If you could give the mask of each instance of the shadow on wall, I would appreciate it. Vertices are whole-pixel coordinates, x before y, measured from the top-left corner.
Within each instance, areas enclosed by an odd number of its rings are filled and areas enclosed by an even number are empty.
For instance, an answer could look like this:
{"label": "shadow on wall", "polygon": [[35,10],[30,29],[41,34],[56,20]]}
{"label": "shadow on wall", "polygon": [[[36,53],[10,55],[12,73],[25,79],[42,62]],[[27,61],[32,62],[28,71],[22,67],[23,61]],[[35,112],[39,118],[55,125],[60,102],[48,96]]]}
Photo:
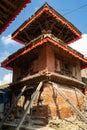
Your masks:
{"label": "shadow on wall", "polygon": [[53,94],[53,99],[56,107],[56,111],[57,115],[59,118],[60,120],[61,118],[60,114],[59,110],[60,112],[59,108],[57,94],[58,96],[58,94],[52,86]]}

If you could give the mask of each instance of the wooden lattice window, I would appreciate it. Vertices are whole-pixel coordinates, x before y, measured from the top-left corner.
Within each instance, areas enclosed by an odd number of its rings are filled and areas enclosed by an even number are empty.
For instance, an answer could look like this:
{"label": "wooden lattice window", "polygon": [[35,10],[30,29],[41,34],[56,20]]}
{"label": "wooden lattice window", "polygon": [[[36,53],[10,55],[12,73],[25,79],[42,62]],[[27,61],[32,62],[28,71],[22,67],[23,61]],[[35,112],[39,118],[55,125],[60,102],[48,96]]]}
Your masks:
{"label": "wooden lattice window", "polygon": [[61,73],[65,75],[70,76],[72,75],[72,68],[71,64],[67,61],[65,61],[61,60]]}

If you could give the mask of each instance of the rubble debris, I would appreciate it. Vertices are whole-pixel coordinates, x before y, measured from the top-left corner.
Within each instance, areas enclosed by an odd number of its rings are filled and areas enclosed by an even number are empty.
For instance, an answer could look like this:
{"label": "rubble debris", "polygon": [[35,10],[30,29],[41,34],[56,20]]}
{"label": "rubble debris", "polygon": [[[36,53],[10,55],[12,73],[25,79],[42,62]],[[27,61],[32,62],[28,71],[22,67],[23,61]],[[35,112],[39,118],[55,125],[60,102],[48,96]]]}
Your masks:
{"label": "rubble debris", "polygon": [[87,130],[87,124],[86,124],[79,118],[75,116],[72,117],[63,119],[59,119],[55,118],[49,121],[49,122],[48,126],[55,129],[56,130]]}

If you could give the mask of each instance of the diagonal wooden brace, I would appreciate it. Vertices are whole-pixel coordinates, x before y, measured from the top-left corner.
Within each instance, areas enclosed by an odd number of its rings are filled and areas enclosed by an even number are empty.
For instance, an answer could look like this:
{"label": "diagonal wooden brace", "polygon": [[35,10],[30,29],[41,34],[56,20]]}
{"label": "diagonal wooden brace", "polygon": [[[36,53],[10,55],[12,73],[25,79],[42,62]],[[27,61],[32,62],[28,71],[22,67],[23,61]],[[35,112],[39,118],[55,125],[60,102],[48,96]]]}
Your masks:
{"label": "diagonal wooden brace", "polygon": [[3,124],[9,115],[12,111],[15,106],[22,95],[26,88],[26,86],[24,86],[20,93],[17,97],[9,110],[0,123],[0,129],[3,125]]}
{"label": "diagonal wooden brace", "polygon": [[40,82],[35,92],[34,92],[32,97],[28,105],[27,106],[26,110],[25,110],[21,119],[15,130],[19,130],[21,126],[24,121],[28,111],[28,109],[29,111],[32,106],[35,99],[41,88],[43,84],[43,80],[42,82]]}
{"label": "diagonal wooden brace", "polygon": [[74,110],[85,123],[87,124],[87,119],[80,111],[69,99],[65,94],[65,93],[61,91],[61,90],[58,86],[58,85],[52,82],[50,82],[52,85],[63,98],[67,101]]}

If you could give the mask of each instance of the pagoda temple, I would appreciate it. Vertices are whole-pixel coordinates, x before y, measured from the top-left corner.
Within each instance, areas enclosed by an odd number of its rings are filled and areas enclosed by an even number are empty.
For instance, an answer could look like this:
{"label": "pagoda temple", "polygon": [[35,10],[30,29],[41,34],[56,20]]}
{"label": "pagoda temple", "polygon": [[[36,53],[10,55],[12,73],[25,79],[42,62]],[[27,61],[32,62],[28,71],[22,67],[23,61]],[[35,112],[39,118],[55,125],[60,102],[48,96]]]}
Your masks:
{"label": "pagoda temple", "polygon": [[[18,95],[21,89],[25,86],[27,86],[27,89],[26,89],[21,97],[20,102],[18,102],[18,105],[23,108],[26,109],[26,101],[31,101],[33,92],[37,91],[37,87],[40,82],[44,82],[40,90],[35,99],[30,111],[31,117],[44,117],[46,122],[47,121],[53,117],[63,118],[70,117],[70,116],[75,114],[75,112],[71,105],[66,101],[69,100],[77,107],[80,112],[84,109],[83,103],[84,101],[83,96],[79,92],[82,92],[85,87],[85,83],[82,82],[81,75],[81,68],[83,68],[87,66],[87,59],[84,58],[84,56],[75,50],[68,46],[68,44],[81,38],[81,32],[62,16],[46,3],[40,8],[40,9],[20,26],[12,35],[12,39],[13,39],[20,43],[24,44],[24,46],[20,49],[11,55],[5,60],[1,63],[2,67],[13,70],[13,80],[11,84],[12,93],[13,97]],[[64,94],[66,95],[65,99],[63,95]],[[77,88],[79,91],[76,91]]]}

